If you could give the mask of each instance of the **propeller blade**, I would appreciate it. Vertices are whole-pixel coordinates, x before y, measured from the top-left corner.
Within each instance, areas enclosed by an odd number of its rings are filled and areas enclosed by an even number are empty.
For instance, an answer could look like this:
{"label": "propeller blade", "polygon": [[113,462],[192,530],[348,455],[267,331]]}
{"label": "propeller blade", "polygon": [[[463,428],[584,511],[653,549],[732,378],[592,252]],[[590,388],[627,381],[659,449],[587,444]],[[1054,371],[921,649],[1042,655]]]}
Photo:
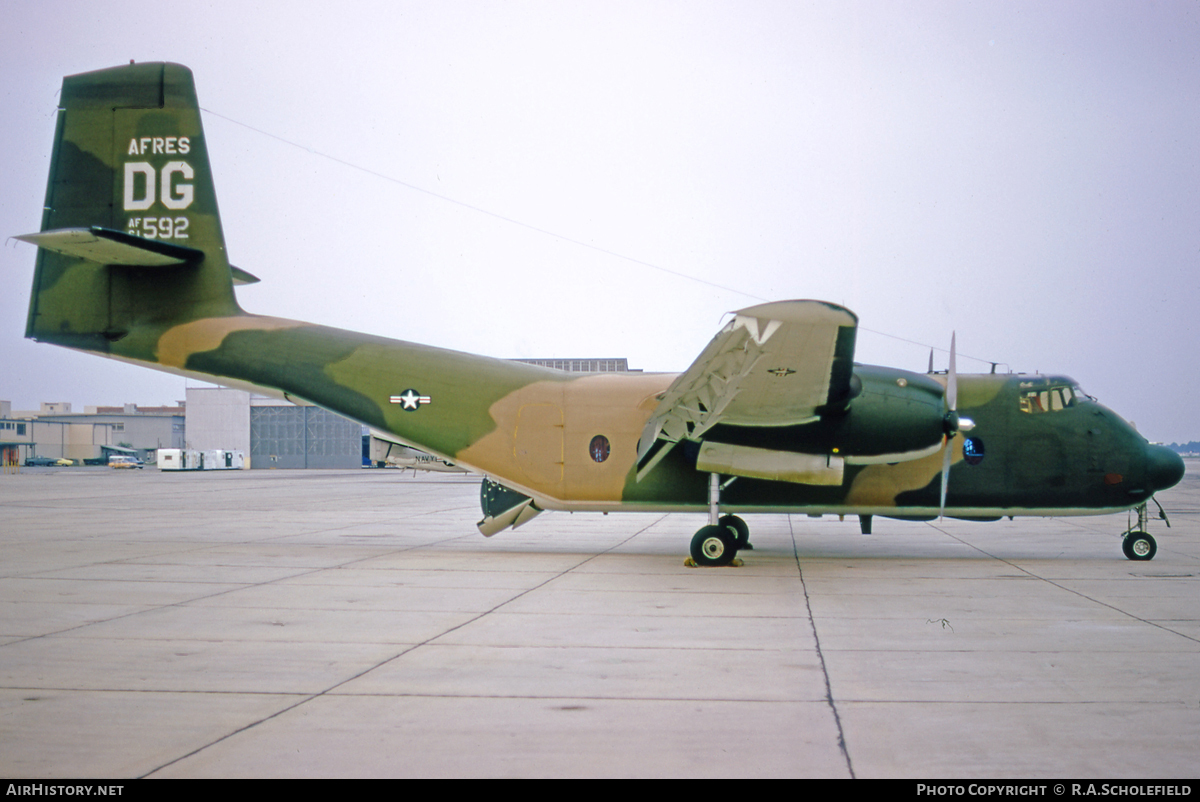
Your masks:
{"label": "propeller blade", "polygon": [[956,411],[957,407],[957,385],[956,362],[956,333],[952,331],[946,394],[946,399],[949,411]]}
{"label": "propeller blade", "polygon": [[949,476],[952,460],[951,442],[959,428],[959,420],[956,413],[957,405],[956,337],[956,332],[952,332],[946,390],[945,395],[946,418],[941,479],[940,506],[940,518],[944,518]]}
{"label": "propeller blade", "polygon": [[948,487],[948,482],[952,459],[951,442],[951,438],[948,434],[944,439],[943,454],[944,452],[942,468],[939,518],[944,518]]}

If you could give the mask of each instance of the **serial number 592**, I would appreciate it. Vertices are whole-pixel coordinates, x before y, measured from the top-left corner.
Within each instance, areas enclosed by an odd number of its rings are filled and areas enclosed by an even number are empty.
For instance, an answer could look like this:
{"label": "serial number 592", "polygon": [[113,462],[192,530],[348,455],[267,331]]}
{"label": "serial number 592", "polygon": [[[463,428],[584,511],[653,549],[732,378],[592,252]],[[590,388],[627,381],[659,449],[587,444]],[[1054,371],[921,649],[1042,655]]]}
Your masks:
{"label": "serial number 592", "polygon": [[167,217],[140,217],[129,218],[127,232],[147,238],[170,239],[188,239],[189,218],[180,216],[175,218]]}

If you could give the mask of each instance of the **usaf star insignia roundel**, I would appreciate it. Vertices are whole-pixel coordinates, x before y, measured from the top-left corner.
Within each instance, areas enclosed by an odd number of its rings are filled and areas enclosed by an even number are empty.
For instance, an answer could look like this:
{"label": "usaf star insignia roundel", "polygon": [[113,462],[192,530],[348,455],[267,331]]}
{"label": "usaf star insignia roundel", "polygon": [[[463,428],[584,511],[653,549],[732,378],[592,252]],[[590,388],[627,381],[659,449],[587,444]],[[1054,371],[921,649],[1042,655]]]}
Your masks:
{"label": "usaf star insignia roundel", "polygon": [[431,403],[431,396],[422,395],[414,389],[409,388],[399,395],[390,396],[389,401],[393,404],[400,404],[403,411],[416,411],[420,405]]}

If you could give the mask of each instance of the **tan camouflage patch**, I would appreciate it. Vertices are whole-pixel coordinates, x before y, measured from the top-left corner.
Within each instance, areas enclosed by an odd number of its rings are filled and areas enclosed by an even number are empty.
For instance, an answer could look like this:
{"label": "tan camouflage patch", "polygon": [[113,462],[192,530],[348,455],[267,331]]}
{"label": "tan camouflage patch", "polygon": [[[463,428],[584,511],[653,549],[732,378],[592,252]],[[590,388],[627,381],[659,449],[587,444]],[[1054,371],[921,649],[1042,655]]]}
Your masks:
{"label": "tan camouflage patch", "polygon": [[[856,475],[843,502],[846,507],[896,507],[896,496],[902,493],[927,487],[941,471],[944,455],[941,449],[934,454],[917,460],[890,465],[870,465]],[[962,446],[965,437],[959,435],[950,442],[952,465],[963,461]]]}
{"label": "tan camouflage patch", "polygon": [[[488,409],[497,426],[492,432],[453,457],[461,464],[473,466],[495,476],[523,478],[522,488],[537,496],[561,501],[567,498],[581,503],[619,502],[635,461],[638,438],[661,393],[676,377],[671,374],[621,375],[603,374],[586,376],[562,382],[537,382],[508,394]],[[591,444],[598,435],[607,440],[608,448],[601,461],[592,456]]]}
{"label": "tan camouflage patch", "polygon": [[162,365],[180,368],[184,367],[188,358],[193,354],[214,350],[219,347],[229,334],[237,331],[254,330],[265,331],[301,327],[309,324],[287,319],[253,315],[230,316],[232,317],[205,318],[170,328],[160,337],[156,349],[156,359]]}

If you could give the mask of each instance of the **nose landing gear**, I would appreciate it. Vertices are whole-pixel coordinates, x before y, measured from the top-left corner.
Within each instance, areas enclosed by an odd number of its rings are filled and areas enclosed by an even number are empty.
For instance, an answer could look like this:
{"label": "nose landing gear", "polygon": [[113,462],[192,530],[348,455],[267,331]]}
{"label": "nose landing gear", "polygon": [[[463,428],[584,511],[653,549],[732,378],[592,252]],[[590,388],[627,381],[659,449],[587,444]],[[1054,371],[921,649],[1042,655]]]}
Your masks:
{"label": "nose landing gear", "polygon": [[[1147,561],[1153,559],[1157,551],[1157,545],[1155,539],[1146,531],[1150,519],[1147,509],[1147,504],[1143,503],[1136,509],[1138,517],[1136,526],[1132,526],[1123,534],[1122,551],[1128,559],[1136,561]],[[1160,504],[1155,500],[1161,518],[1170,529],[1169,519]]]}

